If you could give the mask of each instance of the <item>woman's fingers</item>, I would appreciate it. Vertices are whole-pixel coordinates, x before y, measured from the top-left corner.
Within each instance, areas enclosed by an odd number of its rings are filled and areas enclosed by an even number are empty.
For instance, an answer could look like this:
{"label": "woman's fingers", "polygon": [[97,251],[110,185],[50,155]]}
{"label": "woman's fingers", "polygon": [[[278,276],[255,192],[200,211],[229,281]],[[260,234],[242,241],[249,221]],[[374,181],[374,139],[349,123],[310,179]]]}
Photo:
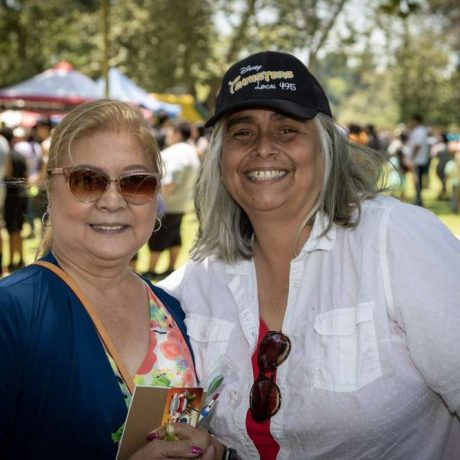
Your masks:
{"label": "woman's fingers", "polygon": [[159,439],[171,441],[179,439],[180,440],[185,440],[189,441],[191,445],[194,445],[203,449],[203,452],[211,443],[211,438],[208,432],[198,428],[195,428],[187,424],[178,423],[176,424],[172,424],[160,427],[151,432],[147,438],[151,437],[154,439],[156,434]]}
{"label": "woman's fingers", "polygon": [[[148,444],[145,448],[150,460],[158,459],[191,458],[198,458],[205,460],[216,460],[222,458],[222,445],[206,431],[202,429],[193,427],[187,424],[179,423],[160,427],[151,432],[147,437]],[[134,460],[142,460],[147,457],[138,457]]]}
{"label": "woman's fingers", "polygon": [[168,459],[191,458],[191,459],[201,457],[205,451],[204,449],[198,446],[191,445],[189,441],[175,441],[173,442],[156,439],[146,445],[130,457],[130,460],[159,460]]}
{"label": "woman's fingers", "polygon": [[216,450],[214,446],[215,445],[210,445],[203,454],[200,458],[200,460],[215,460],[221,458],[223,457],[216,457]]}

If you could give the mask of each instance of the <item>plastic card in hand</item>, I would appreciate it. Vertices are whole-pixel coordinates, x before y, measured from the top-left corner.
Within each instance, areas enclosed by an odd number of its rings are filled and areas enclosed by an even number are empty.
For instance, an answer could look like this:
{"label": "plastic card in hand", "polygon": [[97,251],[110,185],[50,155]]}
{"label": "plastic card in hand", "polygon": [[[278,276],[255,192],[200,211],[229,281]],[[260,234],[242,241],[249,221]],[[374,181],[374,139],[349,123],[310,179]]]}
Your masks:
{"label": "plastic card in hand", "polygon": [[166,423],[188,423],[195,427],[202,406],[203,388],[169,388],[142,386],[136,386],[128,413],[116,460],[125,460],[147,443],[146,436],[153,430]]}

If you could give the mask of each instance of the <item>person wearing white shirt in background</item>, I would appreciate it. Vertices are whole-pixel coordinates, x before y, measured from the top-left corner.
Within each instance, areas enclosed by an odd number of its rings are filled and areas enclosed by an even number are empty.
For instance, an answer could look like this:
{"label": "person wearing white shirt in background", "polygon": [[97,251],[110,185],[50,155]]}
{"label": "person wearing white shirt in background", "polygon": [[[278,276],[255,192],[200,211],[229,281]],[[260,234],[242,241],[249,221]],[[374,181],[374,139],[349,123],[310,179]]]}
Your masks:
{"label": "person wearing white shirt in background", "polygon": [[407,166],[413,171],[415,184],[416,196],[414,204],[419,206],[423,206],[422,194],[423,182],[427,177],[430,158],[430,152],[429,133],[427,127],[423,125],[423,119],[421,115],[415,114],[410,119],[409,126],[411,129],[409,136],[407,147]]}
{"label": "person wearing white shirt in background", "polygon": [[191,136],[191,124],[184,120],[172,120],[166,129],[166,148],[160,152],[164,165],[164,176],[162,180],[162,196],[164,200],[165,212],[161,219],[161,227],[154,231],[148,243],[150,254],[149,270],[143,274],[151,279],[160,275],[155,270],[161,252],[167,250],[169,254],[169,266],[164,274],[169,274],[173,271],[182,246],[181,227],[183,216],[193,210],[194,189],[200,166],[200,162],[196,147],[189,140]]}
{"label": "person wearing white shirt in background", "polygon": [[327,96],[305,66],[292,55],[271,51],[254,54],[231,66],[224,76],[214,115],[207,123],[213,133],[197,185],[196,207],[200,230],[189,262],[158,284],[179,299],[186,313],[186,324],[196,359],[196,369],[202,386],[221,373],[224,377],[218,402],[209,423],[210,431],[243,459],[338,460],[363,459],[452,460],[460,458],[460,261],[460,243],[431,212],[381,194],[386,158],[381,153],[350,143],[333,119]]}

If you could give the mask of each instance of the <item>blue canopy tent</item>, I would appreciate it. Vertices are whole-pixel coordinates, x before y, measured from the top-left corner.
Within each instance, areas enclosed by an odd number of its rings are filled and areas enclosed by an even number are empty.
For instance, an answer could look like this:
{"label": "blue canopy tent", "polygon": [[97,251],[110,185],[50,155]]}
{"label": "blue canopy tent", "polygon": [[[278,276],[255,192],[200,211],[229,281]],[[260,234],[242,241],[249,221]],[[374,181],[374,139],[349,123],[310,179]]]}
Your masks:
{"label": "blue canopy tent", "polygon": [[[171,104],[160,101],[156,99],[151,95],[140,87],[117,69],[111,68],[108,73],[109,85],[109,97],[113,99],[124,101],[128,101],[144,107],[150,111],[156,114],[160,112],[164,112],[170,117],[176,117],[180,115],[181,111],[181,106],[176,104]],[[104,95],[105,80],[101,77],[97,81],[96,83],[99,89],[99,97],[103,97]]]}

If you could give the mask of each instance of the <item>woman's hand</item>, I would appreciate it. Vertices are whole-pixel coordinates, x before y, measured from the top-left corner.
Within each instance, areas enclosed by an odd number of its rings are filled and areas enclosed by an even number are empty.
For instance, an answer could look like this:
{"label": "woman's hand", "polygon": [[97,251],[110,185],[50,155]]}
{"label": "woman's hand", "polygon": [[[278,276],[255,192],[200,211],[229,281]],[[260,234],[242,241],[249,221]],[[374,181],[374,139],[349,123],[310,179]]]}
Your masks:
{"label": "woman's hand", "polygon": [[130,456],[130,460],[149,460],[198,458],[204,460],[221,460],[224,452],[224,446],[202,429],[194,428],[189,425],[178,423],[179,424],[169,425],[173,427],[174,434],[180,440],[172,441],[163,440],[166,434],[166,427],[161,427],[151,432],[147,438],[147,444],[139,450]]}

